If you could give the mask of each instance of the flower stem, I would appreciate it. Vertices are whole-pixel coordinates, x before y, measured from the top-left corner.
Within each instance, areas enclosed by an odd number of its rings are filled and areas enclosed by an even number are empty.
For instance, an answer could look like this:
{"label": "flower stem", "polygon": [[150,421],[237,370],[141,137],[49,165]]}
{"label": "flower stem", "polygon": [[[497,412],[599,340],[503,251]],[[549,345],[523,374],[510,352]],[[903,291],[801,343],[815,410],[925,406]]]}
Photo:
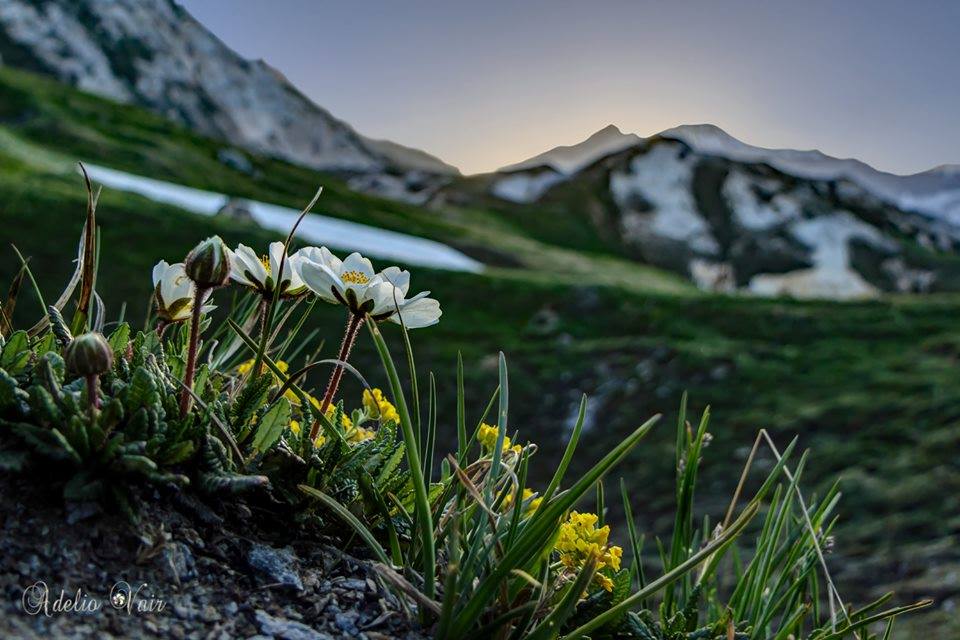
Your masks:
{"label": "flower stem", "polygon": [[100,407],[100,403],[98,391],[99,387],[99,376],[96,374],[88,374],[86,378],[87,395],[88,403],[92,419],[96,412]]}
{"label": "flower stem", "polygon": [[198,287],[195,292],[195,298],[192,312],[190,338],[187,365],[183,381],[184,387],[181,391],[180,400],[180,409],[181,419],[185,418],[191,407],[192,399],[190,392],[192,389],[195,372],[199,338],[201,309],[203,300],[207,291]]}
{"label": "flower stem", "polygon": [[[363,321],[364,314],[350,312],[345,332],[338,356],[340,362],[346,362],[356,338],[359,328]],[[333,370],[320,406],[320,414],[324,415],[331,404],[341,381],[344,368],[339,362]],[[311,442],[315,440],[319,432],[320,422],[318,418],[313,423],[310,434]]]}

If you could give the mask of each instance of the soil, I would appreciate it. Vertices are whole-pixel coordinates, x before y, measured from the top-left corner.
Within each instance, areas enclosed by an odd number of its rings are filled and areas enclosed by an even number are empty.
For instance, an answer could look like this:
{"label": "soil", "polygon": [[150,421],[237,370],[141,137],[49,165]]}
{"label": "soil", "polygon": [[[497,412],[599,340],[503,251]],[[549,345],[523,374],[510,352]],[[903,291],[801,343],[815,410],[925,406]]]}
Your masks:
{"label": "soil", "polygon": [[285,640],[314,640],[342,638],[419,640],[424,637],[406,607],[387,590],[359,548],[338,549],[337,543],[293,522],[289,513],[267,496],[205,500],[191,493],[152,488],[138,489],[139,523],[119,513],[104,513],[98,505],[65,503],[59,487],[45,486],[40,478],[0,474],[0,595],[0,638],[164,638],[185,639],[274,638]]}

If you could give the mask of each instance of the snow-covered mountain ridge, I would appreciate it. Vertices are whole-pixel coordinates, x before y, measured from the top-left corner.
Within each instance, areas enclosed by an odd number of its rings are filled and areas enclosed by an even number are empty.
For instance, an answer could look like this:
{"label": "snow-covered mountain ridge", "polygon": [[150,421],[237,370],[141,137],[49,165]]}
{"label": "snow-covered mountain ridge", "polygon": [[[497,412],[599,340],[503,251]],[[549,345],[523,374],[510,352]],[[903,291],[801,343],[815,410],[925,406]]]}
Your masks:
{"label": "snow-covered mountain ridge", "polygon": [[[835,158],[816,150],[770,149],[744,143],[717,126],[708,124],[679,125],[650,138],[671,138],[682,140],[697,152],[746,163],[764,163],[792,176],[816,180],[849,180],[858,184],[876,196],[902,209],[916,211],[960,225],[960,164],[942,165],[920,173],[902,176],[878,170],[859,160]],[[521,162],[500,169],[500,173],[515,174],[522,170],[547,167],[566,178],[601,158],[644,141],[634,133],[623,133],[613,125],[608,125],[579,144],[558,147]],[[516,185],[517,179],[514,174],[510,182]]]}
{"label": "snow-covered mountain ridge", "polygon": [[[587,220],[607,242],[639,260],[683,274],[705,289],[803,297],[850,298],[870,297],[885,291],[920,292],[957,289],[960,284],[951,263],[960,248],[960,228],[946,212],[931,214],[902,205],[907,196],[931,202],[934,188],[947,201],[955,174],[951,166],[904,178],[900,201],[877,192],[884,176],[861,162],[837,160],[816,152],[765,150],[743,144],[713,126],[680,127],[643,140],[609,127],[600,132],[607,146],[621,149],[597,156],[595,142],[552,150],[516,167],[484,177],[491,195],[525,206],[518,215],[534,216],[539,209]],[[852,176],[874,176],[868,187]]]}

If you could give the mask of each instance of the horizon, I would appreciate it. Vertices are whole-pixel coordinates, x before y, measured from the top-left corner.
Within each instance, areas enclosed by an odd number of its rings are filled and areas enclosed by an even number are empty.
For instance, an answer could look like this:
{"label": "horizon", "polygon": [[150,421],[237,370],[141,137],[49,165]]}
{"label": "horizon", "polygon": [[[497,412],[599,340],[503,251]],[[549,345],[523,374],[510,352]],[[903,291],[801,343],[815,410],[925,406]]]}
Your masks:
{"label": "horizon", "polygon": [[953,122],[960,109],[960,78],[953,63],[960,51],[952,26],[960,23],[960,4],[876,2],[868,7],[826,3],[708,4],[661,5],[611,2],[587,7],[573,4],[534,2],[518,5],[452,6],[427,2],[401,6],[380,2],[319,7],[308,0],[249,0],[241,12],[229,10],[230,0],[181,0],[180,4],[241,56],[273,65],[307,96],[367,137],[389,140],[430,153],[467,174],[486,172],[530,158],[554,147],[576,144],[610,123],[643,137],[683,124],[710,123],[754,147],[817,150],[837,158],[854,158],[896,175],[909,175],[960,162],[960,130]]}

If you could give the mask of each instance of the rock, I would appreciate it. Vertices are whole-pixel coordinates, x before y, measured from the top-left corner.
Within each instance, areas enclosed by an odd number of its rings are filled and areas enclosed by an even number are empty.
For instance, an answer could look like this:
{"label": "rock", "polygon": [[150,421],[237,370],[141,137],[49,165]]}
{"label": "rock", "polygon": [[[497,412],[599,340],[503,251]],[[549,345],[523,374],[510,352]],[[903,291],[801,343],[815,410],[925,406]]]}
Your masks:
{"label": "rock", "polygon": [[221,208],[216,215],[220,217],[224,217],[232,220],[255,223],[255,219],[247,201],[239,198],[230,198]]}
{"label": "rock", "polygon": [[332,636],[319,632],[304,624],[272,616],[263,610],[259,608],[255,613],[256,622],[261,632],[266,635],[283,640],[332,640]]}
{"label": "rock", "polygon": [[299,591],[303,591],[303,583],[296,569],[296,557],[290,548],[277,549],[261,544],[254,544],[250,549],[247,555],[247,562],[262,585],[281,585]]}
{"label": "rock", "polygon": [[67,515],[66,519],[69,524],[74,524],[98,514],[103,510],[98,502],[71,502],[67,503],[66,507]]}
{"label": "rock", "polygon": [[165,545],[161,557],[161,561],[166,572],[169,578],[178,585],[191,581],[197,577],[196,565],[194,557],[189,547],[181,542],[176,542]]}
{"label": "rock", "polygon": [[225,165],[240,172],[251,175],[255,172],[252,164],[248,157],[240,150],[233,148],[224,148],[217,151],[217,157],[220,162]]}
{"label": "rock", "polygon": [[336,625],[345,633],[351,636],[359,635],[360,632],[356,625],[356,621],[357,615],[355,611],[351,613],[337,613],[335,617]]}

